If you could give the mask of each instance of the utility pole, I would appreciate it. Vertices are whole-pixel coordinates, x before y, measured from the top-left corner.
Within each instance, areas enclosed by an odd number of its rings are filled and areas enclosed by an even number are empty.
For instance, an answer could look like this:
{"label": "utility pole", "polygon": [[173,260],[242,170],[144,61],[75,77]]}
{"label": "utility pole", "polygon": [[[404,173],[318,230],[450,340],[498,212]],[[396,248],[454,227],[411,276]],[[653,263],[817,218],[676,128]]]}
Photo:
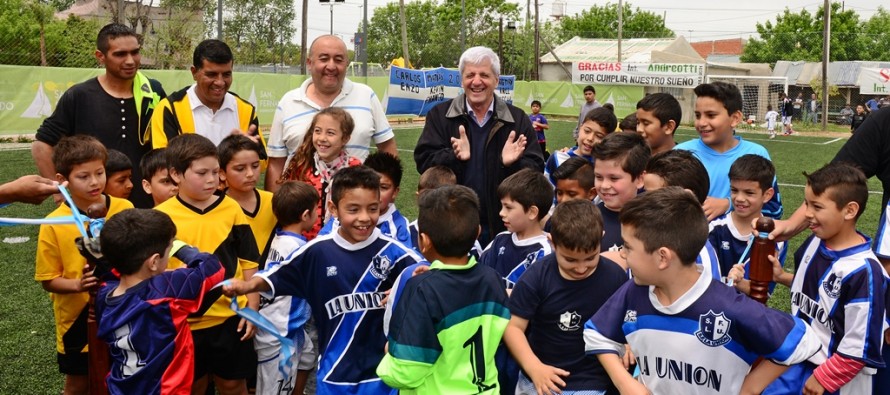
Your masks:
{"label": "utility pole", "polygon": [[302,13],[301,17],[302,21],[301,32],[301,63],[300,67],[302,75],[307,75],[307,54],[308,46],[307,41],[308,7],[308,0],[303,0],[302,5]]}
{"label": "utility pole", "polygon": [[217,2],[217,39],[221,41],[223,40],[223,26],[222,19],[223,1],[219,0]]}
{"label": "utility pole", "polygon": [[362,52],[362,76],[366,78],[368,77],[368,59],[367,48],[368,26],[368,0],[363,0],[363,35],[361,44]]}
{"label": "utility pole", "polygon": [[824,0],[824,27],[822,66],[822,129],[827,131],[828,113],[828,100],[829,96],[828,73],[828,67],[830,56],[830,40],[831,26],[830,22],[831,8],[830,0]]}
{"label": "utility pole", "polygon": [[466,15],[465,0],[461,0],[461,32],[460,36],[461,48],[461,53],[465,52],[466,46]]}
{"label": "utility pole", "polygon": [[618,35],[617,44],[617,62],[620,63],[622,62],[622,46],[623,24],[623,0],[618,0],[618,27],[617,31]]}
{"label": "utility pole", "polygon": [[535,0],[534,23],[534,64],[532,76],[532,81],[537,81],[539,78],[540,37],[539,24],[539,4],[538,0]]}

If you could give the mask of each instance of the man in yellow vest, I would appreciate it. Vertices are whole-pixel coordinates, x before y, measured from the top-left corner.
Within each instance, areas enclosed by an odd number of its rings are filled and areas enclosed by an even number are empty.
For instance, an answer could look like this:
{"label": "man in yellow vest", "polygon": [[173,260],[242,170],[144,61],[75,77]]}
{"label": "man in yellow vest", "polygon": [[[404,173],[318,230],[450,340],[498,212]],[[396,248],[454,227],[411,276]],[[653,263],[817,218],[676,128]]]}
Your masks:
{"label": "man in yellow vest", "polygon": [[239,132],[246,134],[262,145],[265,153],[265,143],[259,131],[259,124],[254,105],[229,91],[232,82],[233,66],[233,55],[228,45],[217,39],[207,39],[195,48],[191,70],[195,84],[173,93],[159,103],[151,119],[152,148],[166,147],[169,139],[184,133],[196,133],[208,138],[217,146],[226,137],[232,133]]}

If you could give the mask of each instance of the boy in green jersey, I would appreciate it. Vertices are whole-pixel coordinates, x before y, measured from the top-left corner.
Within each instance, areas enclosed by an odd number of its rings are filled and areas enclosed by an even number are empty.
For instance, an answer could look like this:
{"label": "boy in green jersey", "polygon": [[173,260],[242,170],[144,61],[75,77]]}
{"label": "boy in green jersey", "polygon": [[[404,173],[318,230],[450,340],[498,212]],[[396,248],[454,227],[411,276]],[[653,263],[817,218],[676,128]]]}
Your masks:
{"label": "boy in green jersey", "polygon": [[[473,190],[463,186],[449,185],[426,191],[419,198],[419,250],[431,263],[429,271],[408,279],[396,300],[388,338],[388,350],[377,369],[378,376],[388,385],[399,390],[403,394],[498,394],[498,373],[494,361],[494,356],[510,317],[503,280],[493,269],[477,263],[469,254],[479,233],[479,202]],[[410,266],[403,274],[409,275]]]}

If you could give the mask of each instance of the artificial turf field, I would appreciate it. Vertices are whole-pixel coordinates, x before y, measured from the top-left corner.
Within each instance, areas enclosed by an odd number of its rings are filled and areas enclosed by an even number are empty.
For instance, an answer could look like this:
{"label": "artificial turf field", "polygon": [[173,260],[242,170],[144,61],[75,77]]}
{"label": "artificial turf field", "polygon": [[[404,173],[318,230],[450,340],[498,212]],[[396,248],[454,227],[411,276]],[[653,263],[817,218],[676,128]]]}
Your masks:
{"label": "artificial turf field", "polygon": [[[49,296],[33,278],[35,253],[38,230],[37,226],[17,226],[13,227],[0,227],[0,394],[59,394],[62,388],[63,376],[58,373],[55,357],[53,313]],[[743,137],[766,147],[776,167],[786,217],[802,203],[805,179],[801,172],[812,172],[831,160],[846,139],[835,137],[812,137],[805,133],[788,137],[780,136],[770,141],[764,133],[739,132]],[[411,153],[421,131],[420,125],[395,129],[397,142],[405,170],[397,205],[402,213],[409,219],[416,218],[417,210],[414,202],[418,176]],[[23,175],[36,173],[29,149],[0,144],[0,182],[8,181]],[[868,184],[871,191],[866,211],[859,221],[860,231],[873,236],[880,216],[881,187],[875,178]],[[53,209],[53,202],[49,199],[40,206],[14,204],[1,210],[3,217],[42,218]],[[571,133],[575,122],[551,122],[551,128],[547,133],[549,150],[572,146]],[[789,307],[787,287],[779,286],[770,302],[771,306],[787,311]],[[695,131],[688,127],[679,129],[676,139],[679,143],[697,137]],[[789,251],[794,252],[806,236],[806,232],[791,241]],[[793,256],[789,252],[786,264],[787,271],[793,267]]]}

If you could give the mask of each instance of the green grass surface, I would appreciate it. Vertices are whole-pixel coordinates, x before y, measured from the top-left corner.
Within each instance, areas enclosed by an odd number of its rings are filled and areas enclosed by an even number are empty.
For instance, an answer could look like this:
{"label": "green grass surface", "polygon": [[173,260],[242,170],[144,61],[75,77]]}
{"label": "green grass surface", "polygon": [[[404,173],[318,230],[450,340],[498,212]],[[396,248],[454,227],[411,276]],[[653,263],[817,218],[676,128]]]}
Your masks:
{"label": "green grass surface", "polygon": [[[53,315],[49,297],[33,279],[34,259],[38,230],[37,226],[18,226],[14,227],[0,227],[0,241],[8,238],[29,237],[27,242],[15,244],[0,243],[2,262],[0,273],[0,394],[58,394],[62,387],[62,376],[58,373],[55,358]],[[777,168],[786,215],[790,215],[802,202],[804,180],[803,171],[811,172],[831,160],[844,141],[803,135],[769,140],[762,134],[741,133],[745,138],[763,145],[768,149]],[[405,173],[397,203],[403,214],[410,219],[416,218],[415,194],[418,176],[411,152],[420,133],[420,126],[408,129],[397,129],[396,134]],[[0,182],[36,172],[28,150],[0,150]],[[866,212],[860,220],[860,230],[873,236],[880,214],[880,184],[875,180],[870,180],[870,189],[876,193],[870,195]],[[14,204],[2,210],[2,217],[40,218],[52,211],[52,204],[49,200],[40,206]],[[570,122],[553,122],[547,136],[550,149],[572,146],[571,131],[574,125]],[[778,286],[771,302],[772,307],[787,311],[789,307],[787,287]],[[692,129],[684,128],[677,135],[678,143],[697,137]],[[790,242],[790,252],[796,250],[806,235],[801,235]],[[794,267],[790,253],[786,268]]]}

